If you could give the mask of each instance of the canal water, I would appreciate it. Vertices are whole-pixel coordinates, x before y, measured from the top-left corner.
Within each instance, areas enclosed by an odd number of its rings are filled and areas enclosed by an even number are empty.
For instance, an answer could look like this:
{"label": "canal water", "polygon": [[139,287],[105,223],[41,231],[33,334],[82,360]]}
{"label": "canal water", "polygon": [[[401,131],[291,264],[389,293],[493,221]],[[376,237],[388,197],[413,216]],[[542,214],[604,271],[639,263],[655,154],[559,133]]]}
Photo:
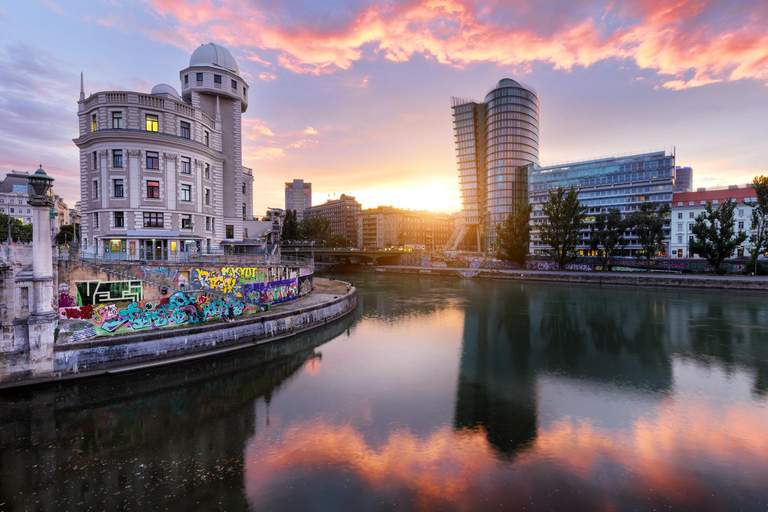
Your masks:
{"label": "canal water", "polygon": [[340,277],[357,284],[361,305],[352,316],[292,340],[220,358],[129,375],[0,393],[0,510],[641,510],[766,510],[768,506],[768,312],[764,296],[735,293],[514,283],[418,276],[357,274]]}

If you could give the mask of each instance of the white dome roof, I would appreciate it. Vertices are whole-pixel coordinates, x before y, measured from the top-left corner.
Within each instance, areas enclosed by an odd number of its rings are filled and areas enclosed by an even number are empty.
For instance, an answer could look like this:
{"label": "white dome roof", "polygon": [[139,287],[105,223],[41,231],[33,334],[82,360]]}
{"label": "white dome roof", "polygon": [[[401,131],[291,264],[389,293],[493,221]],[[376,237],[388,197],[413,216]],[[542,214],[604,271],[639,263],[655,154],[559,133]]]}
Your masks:
{"label": "white dome roof", "polygon": [[239,75],[239,69],[235,60],[227,49],[215,43],[208,43],[200,46],[194,51],[190,59],[189,67],[198,66],[207,66],[214,65],[232,71]]}
{"label": "white dome roof", "polygon": [[166,97],[170,96],[177,99],[180,99],[178,92],[171,86],[167,84],[159,84],[154,86],[151,92],[152,95],[162,96]]}

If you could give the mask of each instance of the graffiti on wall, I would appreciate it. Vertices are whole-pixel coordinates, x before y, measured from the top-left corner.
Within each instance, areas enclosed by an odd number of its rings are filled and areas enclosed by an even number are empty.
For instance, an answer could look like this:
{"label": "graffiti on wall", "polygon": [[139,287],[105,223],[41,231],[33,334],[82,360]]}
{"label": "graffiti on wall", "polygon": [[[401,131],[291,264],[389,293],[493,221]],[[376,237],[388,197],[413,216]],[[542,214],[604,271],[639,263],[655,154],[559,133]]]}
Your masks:
{"label": "graffiti on wall", "polygon": [[243,288],[238,277],[214,270],[210,270],[195,268],[190,272],[192,288],[202,290],[210,290],[217,291],[226,295],[232,295],[236,297],[243,297]]}
{"label": "graffiti on wall", "polygon": [[95,280],[93,281],[84,281],[76,282],[78,297],[78,305],[82,306],[125,301],[140,301],[142,298],[142,282],[138,280],[134,281],[105,281]]}
{"label": "graffiti on wall", "polygon": [[254,267],[223,267],[221,270],[221,274],[238,278],[242,284],[259,283],[264,283],[268,280],[264,270]]}

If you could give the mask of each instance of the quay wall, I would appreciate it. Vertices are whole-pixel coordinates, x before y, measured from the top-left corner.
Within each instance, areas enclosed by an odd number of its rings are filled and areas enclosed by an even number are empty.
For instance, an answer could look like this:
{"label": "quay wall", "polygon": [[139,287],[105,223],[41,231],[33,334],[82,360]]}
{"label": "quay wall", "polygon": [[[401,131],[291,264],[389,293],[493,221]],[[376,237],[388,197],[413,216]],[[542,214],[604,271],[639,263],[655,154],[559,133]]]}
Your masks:
{"label": "quay wall", "polygon": [[744,276],[705,276],[650,273],[619,273],[538,271],[440,268],[425,269],[417,267],[387,266],[386,267],[366,268],[365,272],[441,276],[459,278],[492,279],[531,282],[549,282],[630,287],[634,286],[672,288],[699,289],[730,291],[768,292],[768,278]]}

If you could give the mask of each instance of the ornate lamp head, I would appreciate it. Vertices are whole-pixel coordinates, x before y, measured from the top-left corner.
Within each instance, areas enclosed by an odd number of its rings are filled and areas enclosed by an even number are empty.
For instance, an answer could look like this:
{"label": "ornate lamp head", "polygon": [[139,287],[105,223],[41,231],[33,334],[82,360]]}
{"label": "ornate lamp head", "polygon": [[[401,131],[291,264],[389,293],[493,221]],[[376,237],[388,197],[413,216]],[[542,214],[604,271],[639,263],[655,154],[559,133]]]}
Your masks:
{"label": "ornate lamp head", "polygon": [[49,206],[53,204],[53,200],[50,195],[51,190],[54,179],[46,174],[41,165],[40,168],[32,175],[28,177],[29,182],[33,189],[33,193],[30,197],[28,204],[35,206]]}

